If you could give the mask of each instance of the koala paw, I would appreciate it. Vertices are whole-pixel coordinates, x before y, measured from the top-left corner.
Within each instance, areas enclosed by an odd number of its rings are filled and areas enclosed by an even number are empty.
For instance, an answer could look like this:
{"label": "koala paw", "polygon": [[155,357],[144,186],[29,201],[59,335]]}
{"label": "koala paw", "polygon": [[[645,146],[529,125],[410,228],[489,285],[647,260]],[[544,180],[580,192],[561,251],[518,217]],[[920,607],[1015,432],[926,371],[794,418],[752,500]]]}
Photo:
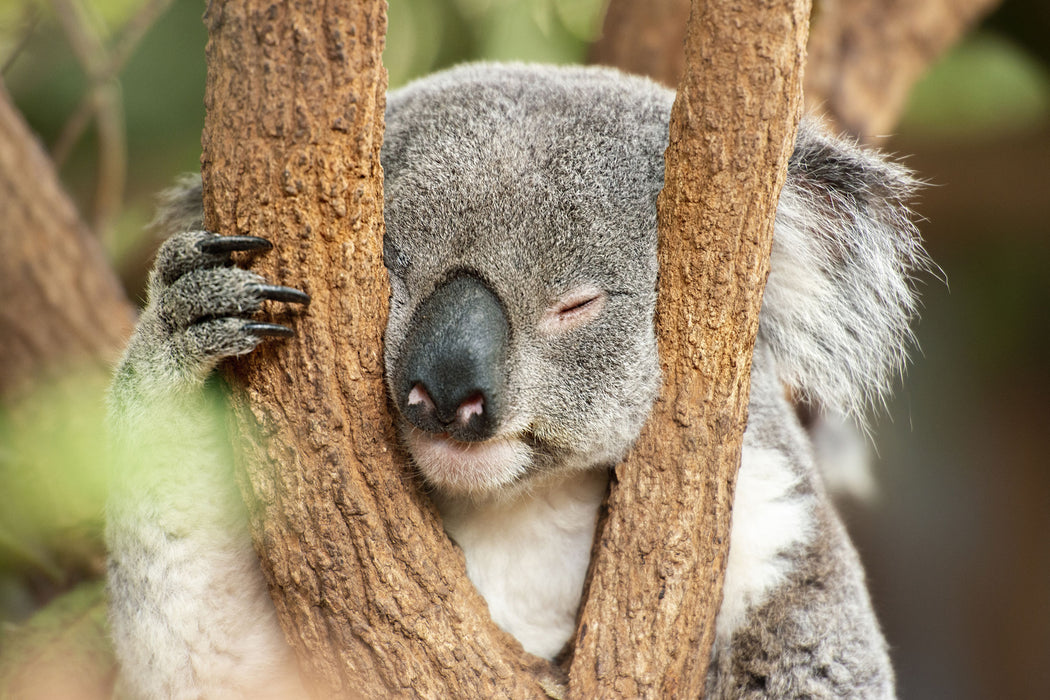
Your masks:
{"label": "koala paw", "polygon": [[266,337],[290,337],[294,333],[288,326],[254,320],[253,315],[261,309],[265,301],[306,304],[310,301],[309,295],[297,289],[269,284],[261,275],[233,265],[232,254],[236,252],[269,250],[273,245],[265,239],[252,236],[221,236],[203,230],[176,234],[165,242],[158,253],[150,285],[150,301],[140,326],[146,341],[154,350],[154,359],[185,376],[203,378],[222,358],[249,353]]}

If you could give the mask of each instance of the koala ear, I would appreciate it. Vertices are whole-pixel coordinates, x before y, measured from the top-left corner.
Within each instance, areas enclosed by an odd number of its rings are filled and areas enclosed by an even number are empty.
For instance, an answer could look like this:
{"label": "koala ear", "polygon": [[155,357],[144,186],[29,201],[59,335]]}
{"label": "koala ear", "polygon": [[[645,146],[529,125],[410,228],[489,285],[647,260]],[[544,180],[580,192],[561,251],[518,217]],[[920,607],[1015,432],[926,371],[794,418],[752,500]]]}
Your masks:
{"label": "koala ear", "polygon": [[917,306],[913,275],[930,267],[906,203],[919,184],[907,169],[874,152],[826,135],[813,121],[802,120],[778,209],[771,259],[771,270],[764,296],[759,335],[773,351],[781,379],[801,397],[861,418],[867,407],[882,400],[894,376],[901,371],[913,337],[909,325]]}

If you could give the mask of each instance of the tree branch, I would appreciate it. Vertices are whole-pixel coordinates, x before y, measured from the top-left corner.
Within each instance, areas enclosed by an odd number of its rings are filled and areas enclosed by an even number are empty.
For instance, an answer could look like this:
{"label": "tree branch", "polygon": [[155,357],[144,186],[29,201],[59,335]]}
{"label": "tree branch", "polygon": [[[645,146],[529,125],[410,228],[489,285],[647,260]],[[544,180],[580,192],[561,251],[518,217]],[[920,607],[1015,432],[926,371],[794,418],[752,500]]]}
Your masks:
{"label": "tree branch", "polygon": [[379,159],[387,78],[380,59],[385,33],[385,3],[380,0],[335,0],[274,5],[260,0],[213,2],[206,17],[210,32],[203,165],[207,221],[213,231],[267,235],[277,247],[258,268],[272,280],[306,289],[314,299],[305,315],[278,318],[296,327],[296,340],[262,348],[238,366],[234,380],[245,451],[246,491],[252,506],[252,530],[283,626],[318,697],[381,697],[409,692],[426,697],[543,697],[538,680],[549,665],[528,655],[489,619],[486,605],[466,577],[464,561],[443,532],[433,507],[419,492],[394,441],[392,423],[386,409],[381,346],[389,290],[382,264],[382,198]]}
{"label": "tree branch", "polygon": [[[148,0],[139,9],[133,17],[126,22],[114,47],[107,53],[103,46],[99,49],[107,54],[103,60],[100,56],[98,75],[93,77],[91,85],[65,123],[52,147],[52,157],[59,168],[63,163],[82,134],[91,117],[100,107],[95,103],[98,99],[96,93],[103,90],[117,80],[118,75],[144,36],[157,20],[168,8],[173,0]],[[123,107],[117,101],[117,107]]]}
{"label": "tree branch", "polygon": [[1001,0],[928,0],[921,2],[906,0],[826,0],[818,5],[810,41],[805,83],[806,106],[808,110],[823,114],[833,129],[848,133],[865,141],[873,141],[886,136],[898,121],[914,84],[937,58]]}
{"label": "tree branch", "polygon": [[6,92],[0,85],[0,297],[6,301],[0,307],[0,396],[9,396],[31,385],[43,372],[58,369],[73,361],[89,361],[106,372],[130,333],[135,314],[100,247],[82,223],[75,208],[62,189],[49,158],[11,104]]}
{"label": "tree branch", "polygon": [[[98,31],[91,27],[82,4],[70,0],[52,0],[56,14],[70,44],[88,79],[90,85],[86,99],[96,120],[98,141],[98,174],[91,226],[96,235],[106,234],[122,203],[126,172],[126,149],[122,94],[115,78],[105,73],[110,62],[105,44]],[[61,163],[74,143],[71,137],[79,135],[64,129],[58,145],[54,150],[56,162]],[[75,114],[68,125],[79,129],[86,125],[86,121]]]}
{"label": "tree branch", "polygon": [[[831,128],[868,141],[889,132],[898,121],[912,87],[925,70],[1001,0],[930,0],[922,3],[903,0],[819,0],[815,4],[806,66],[804,94],[807,111],[824,114]],[[599,39],[589,54],[590,61],[645,75],[672,87],[678,84],[684,60],[682,51],[689,0],[611,0]]]}
{"label": "tree branch", "polygon": [[672,114],[664,189],[660,196],[659,294],[657,323],[664,388],[644,433],[626,462],[618,466],[609,501],[609,514],[600,535],[569,677],[573,697],[702,697],[726,560],[733,489],[746,419],[751,359],[769,258],[775,211],[800,113],[801,77],[810,8],[807,0],[770,3],[755,1],[732,4],[694,2],[687,30],[685,69]]}

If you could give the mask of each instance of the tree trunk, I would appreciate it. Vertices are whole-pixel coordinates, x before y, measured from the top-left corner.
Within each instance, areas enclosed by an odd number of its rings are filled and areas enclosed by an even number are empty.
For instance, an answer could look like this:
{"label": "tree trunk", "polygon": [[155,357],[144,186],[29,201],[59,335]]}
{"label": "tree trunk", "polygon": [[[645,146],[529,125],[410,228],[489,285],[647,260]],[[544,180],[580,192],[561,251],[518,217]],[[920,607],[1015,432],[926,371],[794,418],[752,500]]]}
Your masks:
{"label": "tree trunk", "polygon": [[136,315],[96,239],[92,237],[63,190],[48,156],[11,104],[7,94],[0,83],[0,300],[0,396],[6,403],[33,386],[42,374],[54,374],[73,364],[87,364],[106,374],[130,333]]}
{"label": "tree trunk", "polygon": [[428,697],[543,696],[533,671],[547,668],[490,621],[486,605],[467,579],[463,560],[443,532],[434,509],[416,487],[403,455],[397,451],[385,400],[381,347],[387,312],[387,278],[382,265],[382,176],[379,160],[387,79],[380,58],[387,24],[383,0],[303,2],[276,5],[260,0],[213,2],[205,19],[210,30],[203,166],[208,226],[223,233],[265,235],[276,244],[257,269],[274,281],[304,289],[313,297],[306,314],[274,317],[296,328],[296,340],[267,346],[239,364],[234,374],[247,477],[244,484],[252,509],[252,528],[283,627],[317,697],[380,697],[410,693]]}
{"label": "tree trunk", "polygon": [[575,697],[698,697],[702,694],[726,562],[733,490],[747,415],[751,359],[763,289],[768,270],[775,212],[801,108],[801,74],[810,9],[808,0],[771,3],[755,1],[731,4],[695,2],[687,29],[685,70],[672,113],[664,189],[659,197],[660,269],[657,326],[664,382],[661,397],[639,442],[626,461],[617,467],[606,519],[594,557],[588,598],[582,613],[569,683]]}
{"label": "tree trunk", "polygon": [[888,134],[900,118],[912,87],[933,62],[982,17],[1001,1],[995,0],[826,0],[819,4],[809,45],[809,60],[806,71],[805,90],[807,108],[826,117],[832,130],[843,131],[865,141],[874,141]]}
{"label": "tree trunk", "polygon": [[[805,75],[804,97],[807,111],[824,116],[832,130],[844,132],[867,142],[888,133],[899,120],[912,86],[931,64],[1001,0],[928,0],[920,3],[901,0],[818,0],[814,8]],[[649,76],[669,86],[676,86],[682,71],[685,22],[690,0],[611,0],[600,37],[589,54],[590,61]]]}
{"label": "tree trunk", "polygon": [[683,44],[690,7],[690,0],[611,0],[603,21],[602,34],[589,50],[588,63],[614,66],[630,72],[645,75],[669,87],[678,86],[685,59]]}

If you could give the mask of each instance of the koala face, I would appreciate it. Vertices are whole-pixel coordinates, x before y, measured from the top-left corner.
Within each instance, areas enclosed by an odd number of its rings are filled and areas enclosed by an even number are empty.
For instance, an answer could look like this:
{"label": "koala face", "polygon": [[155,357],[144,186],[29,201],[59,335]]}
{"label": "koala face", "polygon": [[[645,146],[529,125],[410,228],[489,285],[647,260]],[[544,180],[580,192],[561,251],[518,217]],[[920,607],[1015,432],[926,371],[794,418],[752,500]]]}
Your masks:
{"label": "koala face", "polygon": [[384,347],[388,386],[399,416],[402,437],[423,477],[443,494],[480,494],[527,483],[552,472],[593,467],[618,461],[640,431],[660,382],[653,325],[656,279],[656,197],[661,187],[671,94],[646,81],[602,70],[473,65],[408,86],[389,96],[384,152],[386,237],[384,255],[393,290]]}

